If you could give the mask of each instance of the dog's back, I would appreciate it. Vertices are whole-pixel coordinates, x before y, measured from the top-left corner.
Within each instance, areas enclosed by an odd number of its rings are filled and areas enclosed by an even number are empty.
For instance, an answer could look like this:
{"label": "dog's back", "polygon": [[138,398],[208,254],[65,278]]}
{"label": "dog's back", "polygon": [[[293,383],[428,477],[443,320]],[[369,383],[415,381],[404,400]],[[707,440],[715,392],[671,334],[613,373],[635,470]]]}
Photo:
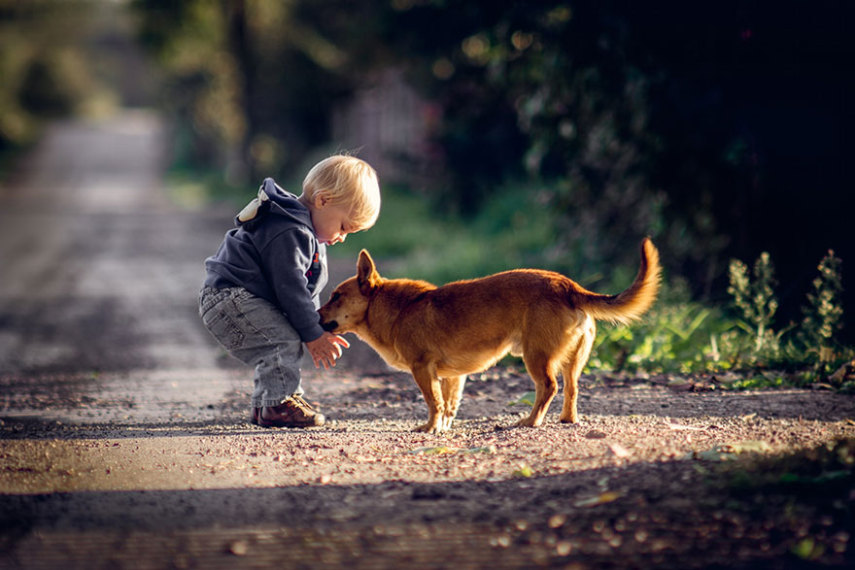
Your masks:
{"label": "dog's back", "polygon": [[[528,269],[510,270],[482,278],[453,282],[437,288],[422,289],[420,296],[411,302],[407,308],[446,330],[460,325],[478,327],[488,326],[491,315],[498,315],[501,319],[520,318],[537,303],[540,310],[582,310],[595,319],[626,324],[641,317],[655,301],[659,288],[661,270],[658,251],[647,237],[641,244],[641,263],[634,282],[624,291],[615,295],[604,295],[589,291],[565,276],[551,271]],[[389,284],[403,280],[390,280]]]}

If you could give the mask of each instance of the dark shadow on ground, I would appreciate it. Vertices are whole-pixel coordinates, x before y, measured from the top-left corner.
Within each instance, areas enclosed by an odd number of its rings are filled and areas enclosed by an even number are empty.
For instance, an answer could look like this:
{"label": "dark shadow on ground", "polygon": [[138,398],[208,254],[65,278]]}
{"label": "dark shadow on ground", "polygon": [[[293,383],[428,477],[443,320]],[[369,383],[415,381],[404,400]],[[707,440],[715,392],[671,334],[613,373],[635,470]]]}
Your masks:
{"label": "dark shadow on ground", "polygon": [[[156,533],[172,555],[196,540],[218,541],[206,555],[231,556],[239,545],[244,555],[256,548],[283,551],[306,560],[319,553],[353,553],[352,567],[394,567],[391,563],[418,563],[420,567],[438,568],[455,561],[479,564],[471,567],[522,567],[526,563],[547,567],[578,562],[589,568],[647,567],[674,568],[800,568],[806,566],[805,554],[793,554],[807,535],[826,548],[822,554],[824,564],[840,568],[853,561],[852,553],[835,552],[835,541],[852,528],[843,511],[834,512],[833,501],[846,500],[840,488],[828,487],[822,500],[805,501],[799,496],[773,489],[746,492],[733,485],[727,475],[686,461],[635,465],[623,468],[620,481],[633,483],[604,490],[603,483],[617,475],[614,467],[543,477],[491,482],[458,482],[427,484],[389,481],[373,485],[282,486],[277,488],[170,491],[87,492],[0,496],[0,564],[13,568],[18,560],[39,560],[39,552],[26,552],[30,540],[70,530],[84,542],[122,545],[133,534]],[[391,539],[400,546],[383,565],[372,564],[363,555],[386,549]],[[365,520],[379,521],[371,527],[364,524]]]}

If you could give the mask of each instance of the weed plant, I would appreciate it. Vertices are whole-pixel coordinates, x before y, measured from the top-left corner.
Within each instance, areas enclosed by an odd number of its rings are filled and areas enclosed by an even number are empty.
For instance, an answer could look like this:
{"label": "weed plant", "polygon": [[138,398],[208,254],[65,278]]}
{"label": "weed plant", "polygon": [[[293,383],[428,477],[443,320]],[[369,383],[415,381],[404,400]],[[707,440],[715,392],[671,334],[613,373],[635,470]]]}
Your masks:
{"label": "weed plant", "polygon": [[[855,356],[855,350],[839,345],[834,336],[841,331],[843,311],[841,296],[842,292],[841,261],[830,251],[818,265],[819,275],[813,282],[813,291],[808,294],[802,322],[774,330],[774,317],[778,307],[775,291],[774,267],[768,253],[762,253],[755,262],[751,274],[743,261],[733,260],[729,267],[731,307],[711,308],[692,301],[681,288],[666,285],[659,301],[640,325],[627,328],[605,328],[601,330],[591,362],[597,368],[634,371],[699,373],[738,370],[745,373],[728,387],[735,389],[763,388],[810,384],[832,380],[830,374]],[[833,388],[855,392],[855,383],[843,375]]]}
{"label": "weed plant", "polygon": [[[630,328],[601,328],[591,362],[591,366],[615,370],[694,373],[739,370],[745,375],[729,385],[734,389],[749,389],[811,384],[831,380],[830,374],[855,356],[855,351],[839,344],[834,337],[841,329],[843,312],[842,301],[841,260],[831,250],[818,265],[819,275],[813,282],[813,291],[808,294],[802,323],[792,323],[777,331],[773,328],[778,303],[775,294],[774,270],[769,254],[765,252],[755,261],[751,275],[746,264],[734,259],[729,266],[731,312],[718,308],[711,308],[692,301],[678,288],[666,285],[660,299],[641,324]],[[842,375],[833,388],[855,392],[855,383]]]}
{"label": "weed plant", "polygon": [[809,352],[815,354],[819,362],[824,364],[834,360],[835,346],[834,337],[842,327],[843,308],[841,301],[843,289],[842,280],[842,260],[836,257],[833,250],[829,250],[828,254],[823,258],[818,267],[819,275],[813,282],[813,291],[807,295],[807,305],[803,307],[804,317],[799,335],[799,339]]}
{"label": "weed plant", "polygon": [[746,264],[739,260],[732,260],[729,266],[730,285],[727,292],[733,296],[733,303],[740,312],[743,318],[736,323],[746,331],[752,340],[753,345],[747,353],[749,364],[760,364],[776,360],[780,355],[780,333],[776,334],[772,327],[774,316],[778,308],[778,302],[774,293],[774,288],[777,284],[774,275],[774,270],[769,253],[763,252],[755,262],[753,269],[754,280],[750,278]]}

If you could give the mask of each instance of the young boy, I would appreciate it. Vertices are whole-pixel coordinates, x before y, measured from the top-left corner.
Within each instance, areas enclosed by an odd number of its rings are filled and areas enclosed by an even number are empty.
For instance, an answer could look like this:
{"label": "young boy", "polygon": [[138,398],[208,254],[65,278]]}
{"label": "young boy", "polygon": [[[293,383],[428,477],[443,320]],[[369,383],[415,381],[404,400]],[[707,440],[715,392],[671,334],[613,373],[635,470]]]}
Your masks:
{"label": "young boy", "polygon": [[265,179],[257,196],[236,216],[236,227],[227,233],[216,254],[205,261],[207,274],[199,299],[200,316],[207,329],[237,360],[255,366],[252,423],[265,427],[306,427],[323,425],[325,418],[302,398],[300,366],[304,343],[316,366],[329,368],[349,345],[345,339],[321,329],[318,312],[320,292],[327,282],[326,246],[344,242],[347,235],[373,226],[379,214],[380,194],[377,173],[367,163],[354,157],[338,155],[322,160],[312,168],[304,180],[302,195],[298,197],[283,190],[270,178]]}

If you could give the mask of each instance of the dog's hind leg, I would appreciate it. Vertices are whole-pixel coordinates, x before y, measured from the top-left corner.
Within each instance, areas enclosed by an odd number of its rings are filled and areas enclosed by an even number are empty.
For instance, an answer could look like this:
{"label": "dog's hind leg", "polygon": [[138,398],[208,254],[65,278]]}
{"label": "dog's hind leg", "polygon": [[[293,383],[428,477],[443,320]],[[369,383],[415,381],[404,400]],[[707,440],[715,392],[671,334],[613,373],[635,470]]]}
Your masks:
{"label": "dog's hind leg", "polygon": [[572,346],[565,359],[563,370],[564,394],[563,408],[559,420],[564,423],[578,423],[577,409],[578,387],[578,380],[589,358],[596,335],[595,323],[591,320],[582,330],[582,334],[575,341],[575,346]]}
{"label": "dog's hind leg", "polygon": [[537,427],[541,424],[551,402],[558,391],[555,369],[547,354],[539,353],[535,354],[525,353],[524,358],[526,368],[536,387],[534,405],[529,416],[517,422],[516,426],[523,427]]}
{"label": "dog's hind leg", "polygon": [[443,425],[443,429],[450,429],[458,411],[466,379],[466,376],[457,376],[455,377],[447,377],[442,379],[442,391],[444,402]]}
{"label": "dog's hind leg", "polygon": [[444,413],[445,407],[444,403],[443,392],[440,381],[436,373],[436,367],[431,363],[414,365],[411,371],[416,382],[422,393],[427,405],[429,417],[427,423],[417,427],[415,431],[431,433],[437,433],[444,430]]}

